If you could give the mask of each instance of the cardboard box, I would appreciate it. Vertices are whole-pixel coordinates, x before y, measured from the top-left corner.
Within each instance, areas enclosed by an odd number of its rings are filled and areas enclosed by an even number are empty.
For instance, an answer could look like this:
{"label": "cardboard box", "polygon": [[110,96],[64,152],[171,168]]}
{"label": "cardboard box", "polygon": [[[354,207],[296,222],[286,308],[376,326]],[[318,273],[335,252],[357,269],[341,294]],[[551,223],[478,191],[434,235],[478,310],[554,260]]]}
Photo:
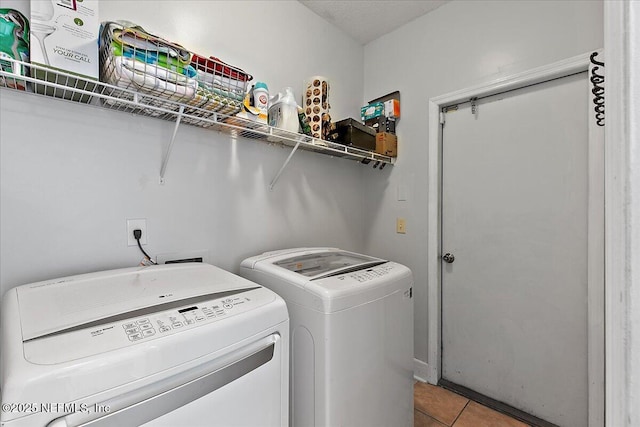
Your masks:
{"label": "cardboard box", "polygon": [[[76,75],[88,80],[99,80],[98,42],[100,23],[98,12],[99,0],[31,0],[31,19],[30,56],[31,62],[52,69],[53,73],[38,69],[35,73],[36,78],[85,90],[93,90],[94,84],[87,84],[81,80],[56,76],[55,69]],[[88,102],[89,97],[76,95],[72,96],[68,91],[56,90],[39,85],[35,85],[36,92],[54,96]]]}
{"label": "cardboard box", "polygon": [[390,118],[399,118],[400,116],[400,103],[398,99],[392,99],[384,102],[384,113],[385,117]]}
{"label": "cardboard box", "polygon": [[381,132],[376,134],[376,146],[375,153],[386,155],[392,157],[397,157],[397,136],[393,134],[385,132]]}

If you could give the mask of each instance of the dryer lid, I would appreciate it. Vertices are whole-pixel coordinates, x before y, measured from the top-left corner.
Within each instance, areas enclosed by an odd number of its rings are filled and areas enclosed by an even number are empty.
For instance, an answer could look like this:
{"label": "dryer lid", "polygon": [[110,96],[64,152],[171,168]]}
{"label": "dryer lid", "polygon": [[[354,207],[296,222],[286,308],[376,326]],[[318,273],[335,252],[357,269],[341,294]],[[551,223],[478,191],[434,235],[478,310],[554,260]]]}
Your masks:
{"label": "dryer lid", "polygon": [[25,341],[73,328],[77,329],[119,315],[130,313],[134,316],[139,310],[158,308],[183,301],[187,304],[195,298],[206,296],[210,299],[212,294],[256,287],[257,285],[208,264],[194,263],[187,264],[132,268],[94,273],[35,283],[16,288],[22,328],[22,337]]}

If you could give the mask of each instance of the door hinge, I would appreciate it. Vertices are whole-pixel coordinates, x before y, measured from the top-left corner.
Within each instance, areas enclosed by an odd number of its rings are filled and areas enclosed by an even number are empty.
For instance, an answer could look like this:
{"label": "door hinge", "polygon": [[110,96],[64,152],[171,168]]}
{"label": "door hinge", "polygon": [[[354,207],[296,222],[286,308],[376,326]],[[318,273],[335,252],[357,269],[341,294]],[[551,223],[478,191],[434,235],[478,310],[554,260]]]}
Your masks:
{"label": "door hinge", "polygon": [[458,105],[452,105],[442,108],[440,115],[440,124],[444,125],[446,121],[445,116],[445,114],[449,112],[450,111],[457,111],[458,109]]}

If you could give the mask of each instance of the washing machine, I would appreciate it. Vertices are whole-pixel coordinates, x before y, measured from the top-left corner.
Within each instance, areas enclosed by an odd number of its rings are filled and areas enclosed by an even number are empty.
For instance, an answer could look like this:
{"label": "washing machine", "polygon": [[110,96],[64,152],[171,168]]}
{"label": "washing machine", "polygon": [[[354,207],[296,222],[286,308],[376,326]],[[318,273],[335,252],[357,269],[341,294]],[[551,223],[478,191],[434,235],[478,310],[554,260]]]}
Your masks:
{"label": "washing machine", "polygon": [[408,268],[397,263],[334,248],[299,248],[265,253],[242,261],[239,274],[274,291],[286,301],[290,317],[291,335],[291,398],[290,407],[292,427],[325,427],[352,426],[409,427],[413,425],[413,324],[412,273]]}
{"label": "washing machine", "polygon": [[211,265],[195,263],[122,269],[49,280],[17,287],[8,291],[2,301],[1,425],[6,427],[33,426],[65,427],[76,426],[278,426],[288,426],[289,322],[285,302],[272,291]]}

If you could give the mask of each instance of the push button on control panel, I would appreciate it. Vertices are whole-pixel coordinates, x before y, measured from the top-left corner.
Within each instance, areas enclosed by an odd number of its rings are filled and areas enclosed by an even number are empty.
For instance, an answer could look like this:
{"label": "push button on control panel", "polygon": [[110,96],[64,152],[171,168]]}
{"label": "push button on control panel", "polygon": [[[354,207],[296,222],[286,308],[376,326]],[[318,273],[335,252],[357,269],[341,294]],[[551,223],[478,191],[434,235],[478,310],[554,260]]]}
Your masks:
{"label": "push button on control panel", "polygon": [[136,341],[141,339],[144,338],[143,334],[141,333],[135,333],[128,336],[128,337],[130,341]]}

